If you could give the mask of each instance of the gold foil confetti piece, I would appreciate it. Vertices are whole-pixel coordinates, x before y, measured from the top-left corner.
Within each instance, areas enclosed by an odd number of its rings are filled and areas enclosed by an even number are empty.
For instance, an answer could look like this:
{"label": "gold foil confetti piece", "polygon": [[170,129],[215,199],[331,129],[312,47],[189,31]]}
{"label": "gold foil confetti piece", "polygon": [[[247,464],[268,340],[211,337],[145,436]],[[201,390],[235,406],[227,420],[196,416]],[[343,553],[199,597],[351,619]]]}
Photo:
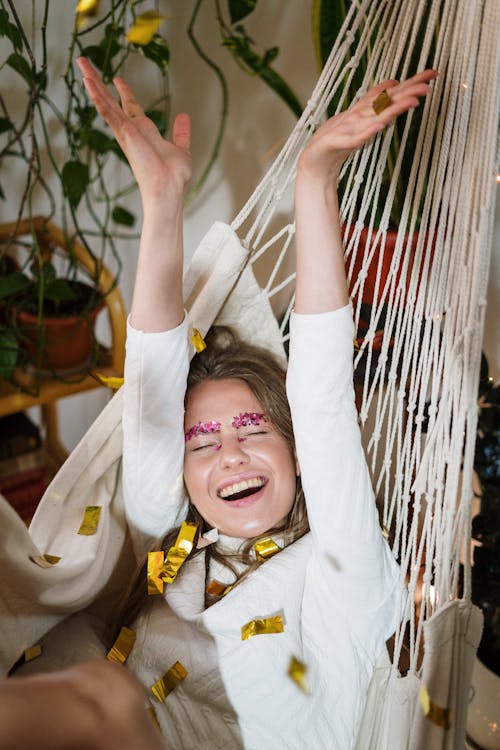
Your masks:
{"label": "gold foil confetti piece", "polygon": [[353,345],[355,350],[359,350],[360,346],[358,339],[355,338],[353,341]]}
{"label": "gold foil confetti piece", "polygon": [[85,14],[92,15],[97,12],[100,0],[79,0],[76,8],[75,13],[80,14]]}
{"label": "gold foil confetti piece", "polygon": [[39,643],[35,645],[28,648],[24,650],[24,662],[28,662],[33,660],[40,656],[42,652],[42,647]]}
{"label": "gold foil confetti piece", "polygon": [[97,531],[101,510],[101,506],[87,506],[85,509],[84,516],[80,527],[77,533],[80,535],[94,535]]}
{"label": "gold foil confetti piece", "polygon": [[126,661],[133,647],[136,637],[136,632],[123,625],[119,634],[113,645],[106,655],[106,658],[111,661],[122,664]]}
{"label": "gold foil confetti piece", "polygon": [[214,580],[210,581],[208,585],[206,590],[208,594],[216,596],[222,596],[225,592],[227,588],[227,585],[219,581],[214,579]]}
{"label": "gold foil confetti piece", "polygon": [[146,710],[150,717],[153,723],[158,730],[161,731],[161,729],[154,707],[150,705],[146,707]]}
{"label": "gold foil confetti piece", "polygon": [[305,676],[307,671],[307,666],[297,658],[292,656],[289,665],[288,670],[288,674],[291,678],[304,693],[310,693]]}
{"label": "gold foil confetti piece", "polygon": [[258,556],[264,559],[267,559],[271,557],[275,554],[281,551],[281,549],[272,538],[268,537],[257,542],[253,545],[256,552]]}
{"label": "gold foil confetti piece", "polygon": [[162,678],[161,678],[150,688],[157,700],[163,702],[167,697],[188,674],[183,665],[177,661],[165,674]]}
{"label": "gold foil confetti piece", "polygon": [[197,529],[197,525],[192,523],[183,522],[175,543],[168,551],[164,562],[162,579],[167,583],[172,583],[175,579],[180,568],[192,550]]}
{"label": "gold foil confetti piece", "polygon": [[46,568],[50,568],[57,564],[61,559],[61,557],[47,554],[39,556],[30,556],[31,561],[38,565],[39,567]]}
{"label": "gold foil confetti piece", "polygon": [[389,536],[389,529],[384,525],[381,530],[382,535],[384,538],[384,539],[388,540]]}
{"label": "gold foil confetti piece", "polygon": [[433,723],[437,726],[446,730],[450,729],[451,723],[450,710],[437,705],[431,701],[426,685],[424,683],[420,691],[419,698],[425,716]]}
{"label": "gold foil confetti piece", "polygon": [[378,116],[382,112],[389,106],[394,102],[386,90],[382,90],[375,99],[372,104],[373,109]]}
{"label": "gold foil confetti piece", "polygon": [[134,22],[127,34],[127,39],[130,43],[142,46],[149,44],[165,17],[155,11],[146,11],[136,17]]}
{"label": "gold foil confetti piece", "polygon": [[95,372],[94,373],[90,373],[98,382],[107,387],[115,391],[119,389],[124,383],[124,378],[116,376],[105,376],[99,373]]}
{"label": "gold foil confetti piece", "polygon": [[164,552],[161,551],[148,552],[147,572],[148,594],[153,595],[163,593],[164,585],[162,578],[164,559]]}
{"label": "gold foil confetti piece", "polygon": [[257,635],[279,633],[284,632],[284,627],[282,615],[277,615],[272,617],[254,620],[241,627],[241,639],[246,640]]}
{"label": "gold foil confetti piece", "polygon": [[192,332],[191,341],[197,353],[199,353],[206,349],[206,344],[198,329],[194,328],[193,327]]}

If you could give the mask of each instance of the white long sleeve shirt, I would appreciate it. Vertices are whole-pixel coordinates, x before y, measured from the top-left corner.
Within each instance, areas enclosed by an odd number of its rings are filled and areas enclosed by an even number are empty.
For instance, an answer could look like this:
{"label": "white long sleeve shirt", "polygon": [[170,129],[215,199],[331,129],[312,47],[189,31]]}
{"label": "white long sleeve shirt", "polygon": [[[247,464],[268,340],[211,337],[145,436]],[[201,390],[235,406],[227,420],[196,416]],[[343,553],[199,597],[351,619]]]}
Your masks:
{"label": "white long sleeve shirt", "polygon": [[[359,432],[352,380],[353,319],[350,307],[317,315],[293,315],[287,386],[311,531],[273,557],[209,609],[204,609],[205,565],[203,552],[185,564],[177,579],[136,623],[137,639],[127,665],[148,688],[179,660],[189,674],[162,703],[152,700],[165,738],[165,747],[174,750],[198,748],[261,750],[267,746],[292,750],[346,750],[353,747],[375,661],[395,628],[403,594],[398,567],[382,536]],[[166,333],[143,334],[129,327],[125,384],[123,491],[127,520],[139,553],[180,521],[186,509],[182,478],[183,454],[183,403],[188,365],[188,331],[186,322]],[[242,640],[240,628],[251,620],[269,617],[281,613],[285,631]],[[306,664],[309,693],[303,693],[287,673],[292,656]]]}

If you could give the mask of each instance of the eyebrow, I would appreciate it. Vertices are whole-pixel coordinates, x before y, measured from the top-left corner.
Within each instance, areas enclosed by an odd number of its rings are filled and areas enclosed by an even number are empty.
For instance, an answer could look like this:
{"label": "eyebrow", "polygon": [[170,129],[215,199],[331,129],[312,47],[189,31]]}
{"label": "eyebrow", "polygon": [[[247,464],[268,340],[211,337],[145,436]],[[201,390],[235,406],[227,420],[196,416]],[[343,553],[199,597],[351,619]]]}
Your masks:
{"label": "eyebrow", "polygon": [[193,438],[201,435],[213,433],[220,432],[221,424],[220,422],[212,420],[213,421],[205,422],[199,421],[197,424],[189,428],[189,429],[185,434],[185,443],[189,442]]}
{"label": "eyebrow", "polygon": [[[217,421],[214,420],[206,422],[200,421],[188,429],[185,434],[185,443],[189,442],[192,438],[203,435],[220,432],[221,428],[221,423]],[[231,424],[236,429],[252,425],[259,425],[261,421],[267,422],[267,418],[263,413],[253,412],[245,412],[233,417]]]}

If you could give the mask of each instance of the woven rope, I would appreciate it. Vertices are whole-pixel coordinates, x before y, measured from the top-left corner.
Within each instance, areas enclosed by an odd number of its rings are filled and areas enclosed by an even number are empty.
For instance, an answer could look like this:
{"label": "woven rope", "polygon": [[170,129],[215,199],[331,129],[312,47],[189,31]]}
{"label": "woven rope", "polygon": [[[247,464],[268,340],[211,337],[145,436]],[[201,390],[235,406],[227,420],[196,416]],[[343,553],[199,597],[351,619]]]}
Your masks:
{"label": "woven rope", "polygon": [[[360,417],[383,524],[391,533],[391,542],[410,591],[404,620],[396,637],[394,664],[398,662],[407,628],[410,634],[410,672],[418,668],[423,621],[457,595],[460,561],[464,564],[464,597],[470,598],[470,515],[478,381],[490,250],[498,153],[497,126],[500,110],[500,49],[496,35],[500,26],[500,5],[497,0],[405,0],[362,0],[354,2],[303,114],[275,162],[231,226],[240,233],[258,277],[274,306],[285,342],[293,300],[293,219],[289,215],[282,227],[276,223],[293,184],[298,155],[326,111],[330,99],[341,91],[339,110],[346,99],[352,77],[369,44],[370,55],[362,90],[379,80],[407,75],[414,52],[420,49],[418,69],[426,64],[439,70],[432,97],[425,101],[410,174],[405,176],[406,192],[395,247],[386,278],[380,274],[387,253],[387,230],[406,141],[414,114],[408,114],[387,197],[377,226],[372,205],[379,203],[383,170],[394,133],[392,127],[355,155],[344,169],[346,186],[340,209],[350,232],[345,234],[346,266],[352,285],[355,319],[358,325],[369,266],[378,257],[374,296],[368,330],[355,358],[355,367],[368,373],[361,385]],[[360,39],[354,58],[344,60],[356,33]],[[380,327],[384,330],[381,352],[374,351],[374,338]],[[423,13],[428,12],[423,39],[416,36]],[[418,227],[419,232],[412,258],[410,237]],[[366,246],[360,244],[363,226],[369,228]],[[355,265],[362,257],[361,270],[353,279]],[[265,273],[261,269],[266,257],[272,258]]]}

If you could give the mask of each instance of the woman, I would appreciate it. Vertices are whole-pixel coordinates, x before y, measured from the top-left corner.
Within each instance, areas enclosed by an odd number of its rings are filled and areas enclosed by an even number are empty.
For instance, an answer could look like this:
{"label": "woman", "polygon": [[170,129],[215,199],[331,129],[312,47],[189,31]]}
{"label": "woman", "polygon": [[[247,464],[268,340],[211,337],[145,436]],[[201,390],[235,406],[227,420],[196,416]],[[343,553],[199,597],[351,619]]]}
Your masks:
{"label": "woman", "polygon": [[[353,748],[373,667],[399,619],[402,591],[398,568],[382,536],[360,439],[352,385],[352,343],[354,332],[344,266],[336,188],[340,170],[345,159],[428,93],[435,72],[427,70],[402,83],[387,81],[373,88],[352,107],[319,127],[299,158],[295,190],[297,278],[287,380],[293,435],[279,368],[259,351],[239,344],[209,343],[207,353],[195,357],[189,378],[189,331],[182,300],[182,206],[185,186],[191,176],[190,119],[182,113],[174,121],[172,143],[162,138],[122,79],[114,81],[122,102],[120,108],[88,61],[79,61],[89,95],[113,131],[131,165],[141,193],[144,219],[128,335],[125,386],[123,473],[126,519],[139,548],[167,533],[166,550],[178,552],[176,538],[181,520],[196,521],[198,527],[191,556],[169,573],[164,596],[151,596],[130,624],[137,637],[126,664],[148,691],[167,748],[329,748]],[[259,556],[252,543],[271,536],[272,558]],[[199,548],[199,535],[212,545]]]}

